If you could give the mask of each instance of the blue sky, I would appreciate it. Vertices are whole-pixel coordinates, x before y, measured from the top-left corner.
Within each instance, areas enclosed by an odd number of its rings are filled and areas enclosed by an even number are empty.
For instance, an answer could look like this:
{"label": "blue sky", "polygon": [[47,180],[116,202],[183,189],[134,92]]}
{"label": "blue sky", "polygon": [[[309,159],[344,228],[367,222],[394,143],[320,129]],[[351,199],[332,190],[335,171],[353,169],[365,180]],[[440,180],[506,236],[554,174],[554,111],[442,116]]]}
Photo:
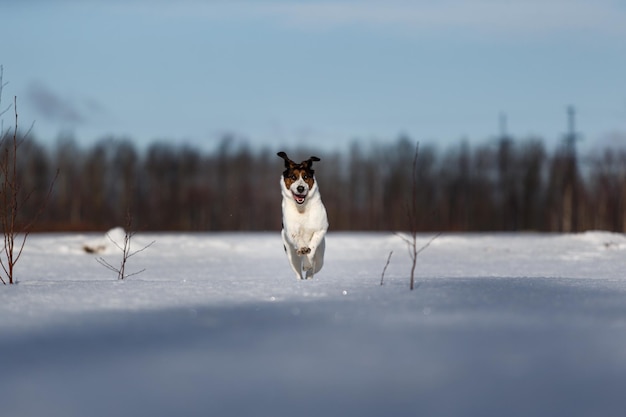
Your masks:
{"label": "blue sky", "polygon": [[0,0],[0,62],[4,67],[4,107],[17,95],[21,125],[35,121],[34,134],[39,140],[52,143],[63,132],[73,134],[79,143],[88,144],[106,135],[131,138],[141,145],[160,139],[191,143],[207,149],[215,145],[224,133],[233,133],[256,145],[279,146],[300,144],[337,148],[354,139],[394,140],[401,132],[423,142],[451,143],[464,138],[481,142],[498,134],[498,114],[506,112],[509,133],[520,138],[537,135],[556,142],[566,129],[566,105],[577,106],[577,124],[588,145],[626,136],[626,2],[606,0],[470,0],[212,1],[182,0],[169,2],[140,0],[20,1]]}

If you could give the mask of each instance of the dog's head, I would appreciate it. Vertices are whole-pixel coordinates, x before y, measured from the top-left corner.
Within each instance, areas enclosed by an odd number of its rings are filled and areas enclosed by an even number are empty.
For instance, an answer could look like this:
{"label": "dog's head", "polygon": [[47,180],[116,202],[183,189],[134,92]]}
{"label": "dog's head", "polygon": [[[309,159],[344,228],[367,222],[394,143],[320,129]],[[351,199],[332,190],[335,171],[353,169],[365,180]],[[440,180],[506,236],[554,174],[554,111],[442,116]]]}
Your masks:
{"label": "dog's head", "polygon": [[296,203],[300,205],[304,203],[311,190],[313,190],[315,186],[314,170],[312,168],[312,162],[321,160],[317,157],[312,155],[309,159],[298,164],[291,160],[285,152],[278,152],[277,155],[283,159],[285,163],[285,169],[282,180],[286,190],[288,190]]}

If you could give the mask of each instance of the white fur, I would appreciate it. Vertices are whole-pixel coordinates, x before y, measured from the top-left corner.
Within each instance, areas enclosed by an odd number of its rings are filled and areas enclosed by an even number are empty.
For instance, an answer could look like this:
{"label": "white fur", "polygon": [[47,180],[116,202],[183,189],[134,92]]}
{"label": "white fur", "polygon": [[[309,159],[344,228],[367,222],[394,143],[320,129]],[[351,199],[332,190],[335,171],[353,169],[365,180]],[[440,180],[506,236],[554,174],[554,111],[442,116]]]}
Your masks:
{"label": "white fur", "polygon": [[[311,188],[300,178],[292,184],[291,189],[287,189],[283,177],[281,176],[283,227],[281,234],[289,262],[298,279],[311,279],[323,266],[325,246],[325,237],[328,227],[326,210],[322,202],[316,180]],[[307,194],[304,203],[298,204],[294,199],[292,190],[298,194]],[[305,193],[297,193],[297,186],[305,186]]]}

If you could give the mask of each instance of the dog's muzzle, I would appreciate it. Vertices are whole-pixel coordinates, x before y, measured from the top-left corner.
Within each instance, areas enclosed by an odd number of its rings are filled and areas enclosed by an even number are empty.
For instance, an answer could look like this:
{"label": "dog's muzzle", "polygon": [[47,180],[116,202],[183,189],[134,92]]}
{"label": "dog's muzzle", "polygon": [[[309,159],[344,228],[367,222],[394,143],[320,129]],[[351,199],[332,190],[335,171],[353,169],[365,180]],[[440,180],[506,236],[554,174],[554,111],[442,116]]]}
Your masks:
{"label": "dog's muzzle", "polygon": [[303,204],[304,203],[306,198],[306,194],[299,194],[292,192],[292,194],[296,203],[301,204]]}

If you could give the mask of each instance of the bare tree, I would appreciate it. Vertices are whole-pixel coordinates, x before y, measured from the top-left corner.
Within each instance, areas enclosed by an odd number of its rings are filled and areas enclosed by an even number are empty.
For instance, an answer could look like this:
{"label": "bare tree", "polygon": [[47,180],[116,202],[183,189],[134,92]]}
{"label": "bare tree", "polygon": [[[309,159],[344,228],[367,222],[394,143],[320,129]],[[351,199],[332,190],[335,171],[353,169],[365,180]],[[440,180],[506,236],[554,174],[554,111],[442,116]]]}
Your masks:
{"label": "bare tree", "polygon": [[107,236],[112,243],[122,252],[122,257],[119,266],[114,266],[102,257],[96,259],[101,265],[117,274],[119,280],[122,280],[131,276],[137,275],[145,271],[145,269],[128,274],[126,272],[126,266],[128,259],[152,246],[155,242],[155,240],[140,249],[133,251],[131,248],[131,241],[136,232],[132,230],[132,217],[130,209],[127,214],[127,220],[123,242],[123,243],[116,242],[108,233]]}
{"label": "bare tree", "polygon": [[410,290],[414,290],[414,278],[417,256],[431,244],[442,233],[439,233],[434,236],[424,245],[418,248],[417,241],[417,164],[419,152],[419,141],[416,145],[412,166],[412,174],[411,199],[407,205],[407,216],[410,229],[408,238],[399,234],[397,235],[406,242],[409,250],[409,255],[412,261],[410,277]]}
{"label": "bare tree", "polygon": [[[4,245],[0,259],[0,265],[4,271],[9,284],[15,283],[14,268],[21,256],[27,239],[36,221],[43,211],[52,192],[56,175],[50,184],[49,188],[42,201],[37,203],[37,210],[27,217],[23,216],[24,207],[36,189],[22,190],[22,183],[18,173],[18,151],[23,139],[18,137],[18,124],[17,97],[14,97],[13,106],[15,117],[15,122],[12,134],[4,132],[0,141],[0,225],[3,231]],[[8,283],[0,277],[3,284]],[[0,85],[3,85],[1,78]]]}

